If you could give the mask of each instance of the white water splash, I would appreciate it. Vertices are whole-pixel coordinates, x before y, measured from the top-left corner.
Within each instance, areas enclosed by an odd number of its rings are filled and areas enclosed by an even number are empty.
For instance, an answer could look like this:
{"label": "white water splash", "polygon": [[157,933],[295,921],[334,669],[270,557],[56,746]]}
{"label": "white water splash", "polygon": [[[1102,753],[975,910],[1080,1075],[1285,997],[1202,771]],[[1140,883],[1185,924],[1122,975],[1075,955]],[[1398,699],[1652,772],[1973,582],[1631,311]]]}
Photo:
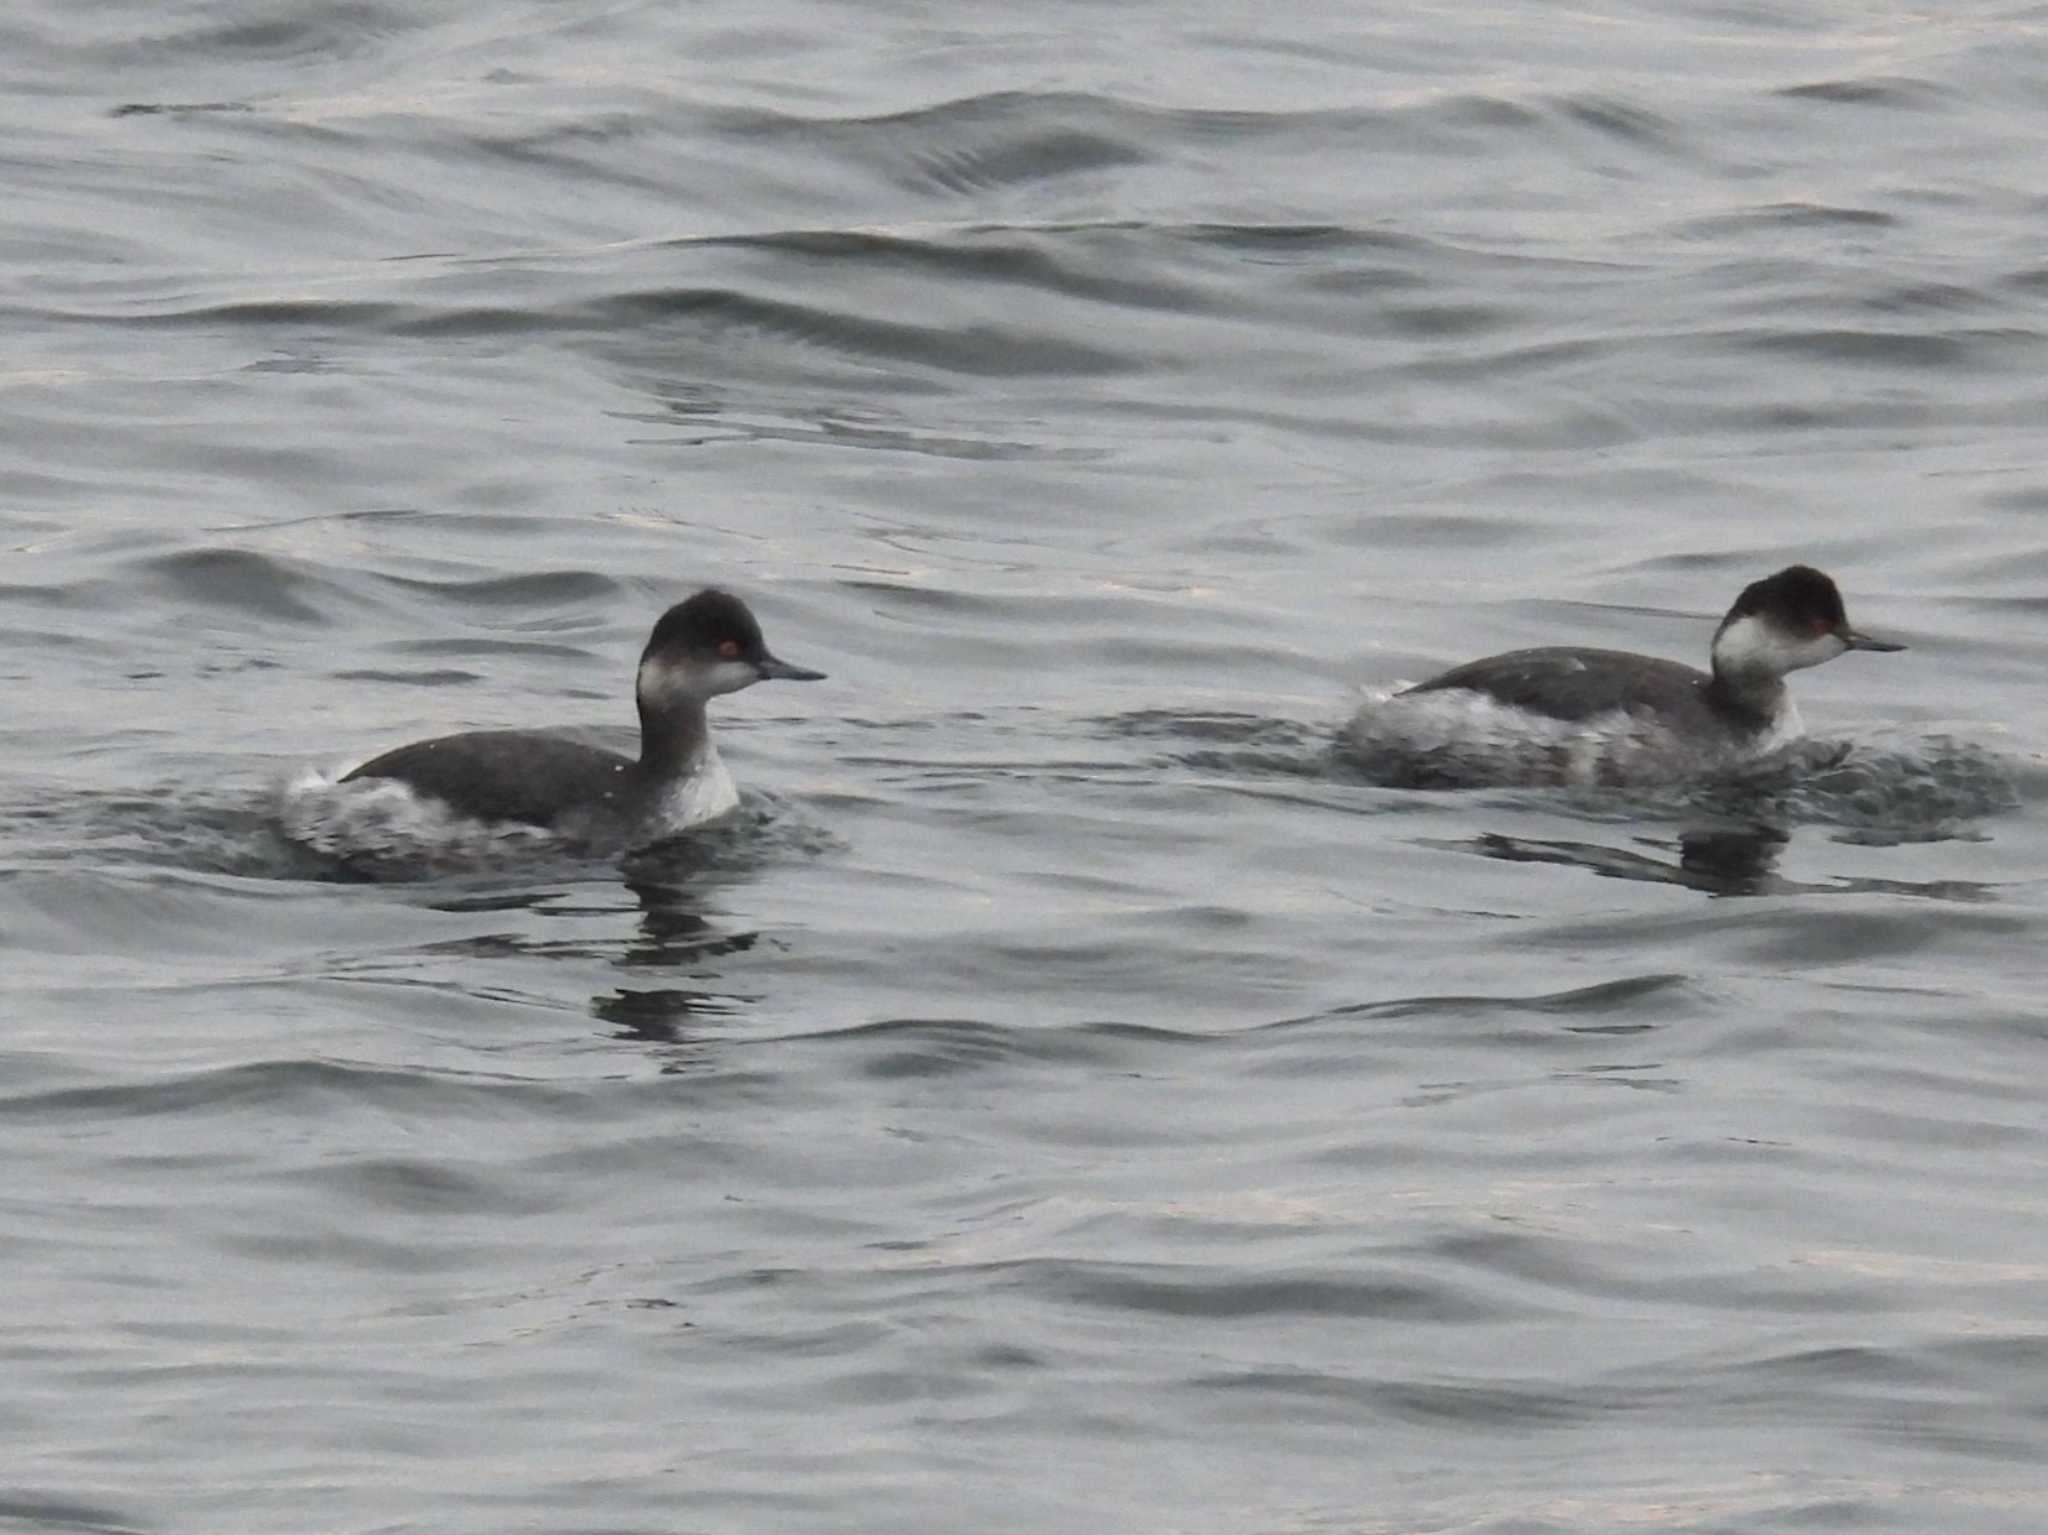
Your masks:
{"label": "white water splash", "polygon": [[1361,769],[1380,782],[1399,787],[1440,788],[1495,786],[1655,786],[1722,774],[1762,762],[1800,738],[1803,726],[1789,702],[1773,729],[1754,739],[1701,740],[1675,731],[1649,714],[1617,709],[1579,721],[1558,720],[1508,705],[1466,688],[1421,692],[1371,695],[1342,732]]}
{"label": "white water splash", "polygon": [[439,801],[418,796],[405,783],[384,779],[342,781],[339,769],[330,774],[308,767],[278,786],[273,807],[279,829],[287,839],[314,852],[357,867],[424,872],[485,867],[546,852],[571,850],[569,841],[549,830],[515,823],[484,823],[460,815]]}

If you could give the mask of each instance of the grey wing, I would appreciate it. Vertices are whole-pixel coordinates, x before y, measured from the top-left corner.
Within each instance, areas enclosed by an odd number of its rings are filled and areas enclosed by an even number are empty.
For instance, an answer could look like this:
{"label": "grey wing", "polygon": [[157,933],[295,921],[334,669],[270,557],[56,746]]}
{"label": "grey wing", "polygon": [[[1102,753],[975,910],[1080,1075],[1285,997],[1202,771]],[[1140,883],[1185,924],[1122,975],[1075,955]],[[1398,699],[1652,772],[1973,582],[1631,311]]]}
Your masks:
{"label": "grey wing", "polygon": [[1484,694],[1503,704],[1569,722],[1653,702],[1661,695],[1690,696],[1705,679],[1703,674],[1681,664],[1622,652],[1568,647],[1544,647],[1511,652],[1470,662],[1408,689],[1407,693],[1462,689]]}
{"label": "grey wing", "polygon": [[481,819],[549,826],[564,809],[603,800],[624,785],[629,759],[582,743],[523,732],[475,732],[411,743],[371,759],[345,775],[343,780],[390,779],[404,782],[416,792],[442,801],[461,813]]}

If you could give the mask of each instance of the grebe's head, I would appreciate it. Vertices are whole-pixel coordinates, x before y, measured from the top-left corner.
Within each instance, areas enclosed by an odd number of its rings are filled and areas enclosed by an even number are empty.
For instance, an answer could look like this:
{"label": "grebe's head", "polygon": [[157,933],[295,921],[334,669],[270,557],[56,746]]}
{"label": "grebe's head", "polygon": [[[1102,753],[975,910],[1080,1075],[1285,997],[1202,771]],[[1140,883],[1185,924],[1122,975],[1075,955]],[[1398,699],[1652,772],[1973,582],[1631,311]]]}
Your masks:
{"label": "grebe's head", "polygon": [[767,679],[820,680],[824,674],[782,662],[767,650],[758,622],[740,599],[720,590],[707,588],[669,609],[656,624],[642,655],[636,678],[636,695],[643,708],[679,702],[701,703],[715,695],[737,691]]}
{"label": "grebe's head", "polygon": [[1832,579],[1813,567],[1795,564],[1745,587],[1722,621],[1712,641],[1712,665],[1716,675],[1733,678],[1780,677],[1791,671],[1818,665],[1853,649],[1895,653],[1905,646],[1876,640],[1855,629],[1848,621],[1840,593]]}

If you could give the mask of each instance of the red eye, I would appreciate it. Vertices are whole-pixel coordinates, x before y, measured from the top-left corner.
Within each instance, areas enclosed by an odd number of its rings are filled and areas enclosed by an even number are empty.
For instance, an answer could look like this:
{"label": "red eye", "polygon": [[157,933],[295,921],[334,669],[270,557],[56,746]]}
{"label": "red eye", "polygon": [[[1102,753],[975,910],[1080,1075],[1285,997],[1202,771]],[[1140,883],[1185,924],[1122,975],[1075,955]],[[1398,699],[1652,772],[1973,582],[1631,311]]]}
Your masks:
{"label": "red eye", "polygon": [[718,652],[721,657],[727,659],[735,659],[739,656],[741,647],[737,641],[732,639],[728,639],[718,643]]}
{"label": "red eye", "polygon": [[1811,628],[1816,635],[1824,635],[1830,633],[1834,626],[1831,620],[1824,617],[1817,617],[1811,620]]}

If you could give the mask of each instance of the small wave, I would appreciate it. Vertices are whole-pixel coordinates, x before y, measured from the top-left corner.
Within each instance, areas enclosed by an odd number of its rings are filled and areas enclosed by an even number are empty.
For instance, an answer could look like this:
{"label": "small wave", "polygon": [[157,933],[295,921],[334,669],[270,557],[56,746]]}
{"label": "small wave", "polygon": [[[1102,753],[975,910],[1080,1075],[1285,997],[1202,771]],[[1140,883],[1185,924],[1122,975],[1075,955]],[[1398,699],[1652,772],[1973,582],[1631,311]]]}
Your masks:
{"label": "small wave", "polygon": [[[1668,1019],[1679,1004],[1673,994],[1684,991],[1688,978],[1677,973],[1656,972],[1617,978],[1567,990],[1528,995],[1445,994],[1395,998],[1344,1004],[1315,1013],[1260,1025],[1260,1032],[1292,1031],[1337,1020],[1466,1017],[1488,1015],[1534,1015],[1586,1020],[1610,1014],[1630,1015],[1647,1001],[1657,1017]],[[1592,1032],[1596,1027],[1588,1022],[1581,1031]],[[1615,1032],[1610,1024],[1599,1031]]]}
{"label": "small wave", "polygon": [[580,603],[598,606],[622,595],[624,589],[619,581],[594,571],[571,568],[465,580],[437,580],[388,574],[380,578],[385,584],[411,592],[424,593],[454,605],[479,608],[570,606]]}
{"label": "small wave", "polygon": [[[131,20],[91,49],[103,67],[125,73],[130,67],[156,78],[173,77],[182,69],[202,60],[206,66],[265,66],[276,69],[315,59],[330,68],[340,60],[376,55],[393,40],[421,30],[431,23],[413,8],[384,5],[370,0],[349,0],[346,4],[259,8],[205,6],[141,13],[158,18],[154,26]],[[201,111],[246,111],[252,108],[236,101],[199,101],[190,104],[134,102],[113,109],[112,116]]]}
{"label": "small wave", "polygon": [[401,1069],[327,1058],[266,1059],[146,1079],[66,1087],[0,1096],[0,1119],[77,1123],[81,1116],[100,1120],[181,1116],[202,1112],[214,1116],[232,1108],[306,1118],[364,1103],[437,1117],[496,1112],[491,1106],[511,1094],[553,1107],[574,1105],[575,1093],[546,1083],[436,1072],[414,1065]]}
{"label": "small wave", "polygon": [[1163,1049],[1216,1044],[1212,1037],[1162,1028],[1115,1023],[1088,1023],[1072,1025],[1020,1025],[970,1018],[905,1018],[879,1020],[803,1034],[806,1043],[853,1047],[863,1054],[862,1073],[879,1078],[967,1075],[1027,1063],[1079,1064],[1105,1069],[1126,1067],[1142,1053]]}
{"label": "small wave", "polygon": [[1248,778],[1319,778],[1326,774],[1327,745],[1322,727],[1298,720],[1246,713],[1149,709],[1101,717],[1089,722],[1107,740],[1159,741],[1166,745],[1153,764]]}
{"label": "small wave", "polygon": [[1172,1265],[1040,1260],[1027,1266],[1026,1282],[1069,1303],[1109,1310],[1194,1318],[1209,1322],[1312,1316],[1426,1323],[1493,1321],[1528,1314],[1528,1306],[1488,1300],[1399,1266],[1378,1270],[1273,1269],[1250,1273]]}
{"label": "small wave", "polygon": [[148,557],[139,563],[139,570],[164,588],[163,599],[176,606],[191,605],[227,609],[268,619],[310,624],[324,622],[328,604],[346,596],[338,581],[309,573],[293,562],[251,550],[213,546]]}
{"label": "small wave", "polygon": [[1681,237],[1724,238],[1783,230],[1888,229],[1900,223],[1897,216],[1881,210],[1793,201],[1747,207],[1690,219],[1677,228]]}
{"label": "small wave", "polygon": [[1670,120],[1648,109],[1612,97],[1598,96],[1579,96],[1562,99],[1556,107],[1568,121],[1638,147],[1673,149],[1681,140],[1676,125]]}
{"label": "small wave", "polygon": [[1910,110],[1932,110],[1947,104],[1948,92],[1931,82],[1905,77],[1892,76],[1817,81],[1782,88],[1775,93],[1788,100],[1859,106],[1871,106]]}
{"label": "small wave", "polygon": [[50,1532],[71,1531],[83,1535],[140,1535],[156,1527],[154,1519],[133,1511],[77,1501],[64,1496],[25,1488],[0,1496],[0,1524]]}
{"label": "small wave", "polygon": [[2023,328],[1970,328],[1935,334],[1842,327],[1824,328],[1772,329],[1724,336],[1725,343],[1739,350],[1831,363],[1846,363],[1866,367],[1939,370],[1945,373],[1987,364],[1999,348],[2025,349],[2030,356],[2038,346],[2038,334]]}
{"label": "small wave", "polygon": [[[1134,372],[1136,361],[1085,340],[1056,338],[1034,325],[980,319],[958,324],[918,323],[893,316],[867,315],[733,289],[690,287],[617,292],[589,302],[565,318],[567,323],[601,336],[679,324],[712,335],[758,336],[769,341],[846,355],[872,367],[875,358],[925,365],[970,376],[1015,377],[1037,374],[1096,376]],[[428,321],[421,334],[464,330],[463,316],[447,315]]]}
{"label": "small wave", "polygon": [[256,110],[253,104],[241,101],[223,100],[202,102],[133,102],[120,104],[109,110],[108,116],[114,118],[138,116],[249,113]]}
{"label": "small wave", "polygon": [[1155,156],[1147,143],[1158,136],[1169,114],[1087,93],[1000,91],[872,117],[812,118],[746,110],[727,114],[726,129],[733,137],[750,141],[800,137],[811,150],[826,148],[857,164],[880,167],[903,187],[953,197],[974,196],[1069,176],[1145,164]]}

